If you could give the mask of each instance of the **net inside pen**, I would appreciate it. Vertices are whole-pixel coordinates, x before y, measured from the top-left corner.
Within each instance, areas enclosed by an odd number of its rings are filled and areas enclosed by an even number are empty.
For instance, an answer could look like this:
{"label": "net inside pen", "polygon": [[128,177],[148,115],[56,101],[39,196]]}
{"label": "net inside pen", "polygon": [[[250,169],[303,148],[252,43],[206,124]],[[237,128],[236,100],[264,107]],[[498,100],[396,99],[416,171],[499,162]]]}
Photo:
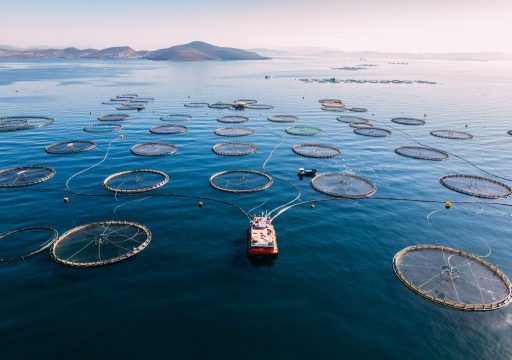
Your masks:
{"label": "net inside pen", "polygon": [[265,173],[254,170],[230,170],[228,171],[224,171],[214,174],[210,179],[210,183],[213,188],[221,191],[237,193],[248,193],[265,190],[271,186],[273,181],[271,176]]}
{"label": "net inside pen", "polygon": [[314,189],[322,193],[332,196],[350,198],[365,198],[373,195],[376,191],[375,185],[368,179],[355,175],[343,173],[325,173],[317,176],[312,179],[311,184]]}

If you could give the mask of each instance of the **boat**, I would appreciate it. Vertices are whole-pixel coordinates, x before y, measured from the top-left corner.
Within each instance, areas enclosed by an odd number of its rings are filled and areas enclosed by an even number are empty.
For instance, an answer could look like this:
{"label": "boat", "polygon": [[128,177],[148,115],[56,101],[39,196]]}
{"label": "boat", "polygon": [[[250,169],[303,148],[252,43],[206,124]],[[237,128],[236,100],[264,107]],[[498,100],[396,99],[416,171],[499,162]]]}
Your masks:
{"label": "boat", "polygon": [[275,230],[267,213],[260,216],[253,216],[250,221],[250,226],[248,230],[247,243],[247,255],[250,257],[276,257],[278,254],[278,249]]}
{"label": "boat", "polygon": [[315,169],[310,169],[306,170],[303,168],[299,168],[297,175],[300,177],[312,177],[316,175],[317,170]]}

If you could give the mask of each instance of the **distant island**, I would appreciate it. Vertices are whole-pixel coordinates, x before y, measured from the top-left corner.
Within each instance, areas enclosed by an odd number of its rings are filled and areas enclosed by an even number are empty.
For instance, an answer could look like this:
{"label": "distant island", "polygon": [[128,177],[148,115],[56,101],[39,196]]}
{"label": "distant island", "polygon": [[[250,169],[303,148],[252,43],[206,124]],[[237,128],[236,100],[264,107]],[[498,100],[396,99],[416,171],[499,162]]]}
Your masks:
{"label": "distant island", "polygon": [[217,61],[240,60],[261,60],[270,59],[253,52],[235,48],[223,47],[216,46],[203,42],[195,41],[190,43],[152,51],[143,50],[139,51],[135,50],[128,46],[116,47],[112,47],[100,50],[92,49],[79,49],[72,47],[61,49],[54,48],[46,49],[18,49],[10,47],[0,48],[0,58],[63,58],[110,59],[147,59],[152,60],[191,61],[210,60]]}

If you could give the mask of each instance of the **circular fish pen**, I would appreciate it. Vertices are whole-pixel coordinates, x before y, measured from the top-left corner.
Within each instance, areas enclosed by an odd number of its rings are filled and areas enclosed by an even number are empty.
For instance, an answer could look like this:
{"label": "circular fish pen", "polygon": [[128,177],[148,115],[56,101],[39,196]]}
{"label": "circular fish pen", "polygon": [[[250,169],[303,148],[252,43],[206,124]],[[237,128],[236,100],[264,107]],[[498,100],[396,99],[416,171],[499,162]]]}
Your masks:
{"label": "circular fish pen", "polygon": [[48,154],[67,154],[78,153],[92,150],[96,147],[96,143],[88,140],[72,140],[70,141],[60,142],[52,144],[46,147],[45,150]]}
{"label": "circular fish pen", "polygon": [[102,221],[79,226],[67,231],[58,238],[53,245],[51,249],[51,256],[57,262],[66,265],[76,267],[91,267],[112,264],[129,258],[135,255],[147,247],[151,240],[151,233],[147,227],[136,223],[124,221]]}
{"label": "circular fish pen", "polygon": [[122,125],[117,124],[101,123],[99,124],[94,124],[86,126],[83,130],[86,132],[93,133],[107,133],[116,131],[120,131],[122,129]]}
{"label": "circular fish pen", "polygon": [[395,153],[407,157],[416,159],[436,161],[442,161],[448,159],[449,157],[448,153],[434,148],[415,146],[405,146],[403,147],[399,147],[395,149]]}
{"label": "circular fish pen", "polygon": [[29,227],[19,228],[0,234],[0,262],[9,262],[23,260],[29,257],[40,253],[48,248],[58,238],[58,232],[54,228],[42,226],[31,226]]}
{"label": "circular fish pen", "polygon": [[44,166],[23,166],[21,167],[17,167],[5,169],[0,170],[0,188],[5,188],[20,187],[25,186],[32,185],[44,182],[52,178],[56,173],[56,172],[53,168]]}
{"label": "circular fish pen", "polygon": [[430,132],[431,135],[436,137],[449,139],[460,140],[469,140],[473,138],[473,135],[470,134],[465,132],[460,131],[446,130],[434,130]]}
{"label": "circular fish pen", "polygon": [[218,109],[230,109],[234,106],[232,103],[228,103],[216,102],[218,103],[209,104],[208,106],[209,108]]}
{"label": "circular fish pen", "polygon": [[246,107],[246,109],[259,110],[268,110],[273,109],[273,106],[265,104],[248,104]]}
{"label": "circular fish pen", "polygon": [[481,198],[488,198],[493,199],[509,197],[512,193],[512,188],[509,186],[493,179],[478,176],[458,174],[454,174],[441,177],[440,180],[441,184],[451,190],[468,195]]}
{"label": "circular fish pen", "polygon": [[364,128],[373,128],[373,124],[369,123],[359,123],[355,122],[357,123],[349,123],[349,126],[355,129]]}
{"label": "circular fish pen", "polygon": [[0,132],[8,132],[33,129],[38,128],[50,125],[54,122],[54,118],[50,117],[42,116],[7,116],[5,117],[0,117]]}
{"label": "circular fish pen", "polygon": [[160,117],[160,120],[165,121],[171,121],[169,122],[175,121],[179,122],[184,121],[188,121],[192,120],[192,116],[187,114],[168,114]]}
{"label": "circular fish pen", "polygon": [[286,129],[285,132],[291,135],[298,136],[314,136],[318,135],[322,133],[322,129],[315,127],[307,125],[296,125]]}
{"label": "circular fish pen", "polygon": [[321,106],[321,110],[335,112],[343,112],[347,111],[347,108],[342,104],[339,106],[329,106],[323,105]]}
{"label": "circular fish pen", "polygon": [[100,121],[124,121],[129,119],[130,117],[130,115],[126,114],[104,114],[106,115],[102,115],[97,118]]}
{"label": "circular fish pen", "polygon": [[134,103],[123,103],[117,106],[116,107],[117,110],[143,110],[145,109],[145,105],[142,103],[136,103],[132,102]]}
{"label": "circular fish pen", "polygon": [[229,116],[222,116],[217,118],[217,121],[223,123],[244,123],[248,121],[249,119],[248,117],[242,116],[237,116],[231,115]]}
{"label": "circular fish pen", "polygon": [[349,115],[339,115],[341,116],[337,116],[336,119],[337,121],[349,124],[369,124],[370,122],[368,119],[361,117]]}
{"label": "circular fish pen", "polygon": [[194,108],[204,108],[209,106],[209,103],[205,102],[189,102],[184,104],[185,107]]}
{"label": "circular fish pen", "polygon": [[214,130],[215,135],[227,137],[238,137],[249,136],[253,134],[254,130],[250,128],[230,127],[226,127],[228,128],[219,128]]}
{"label": "circular fish pen", "polygon": [[237,99],[239,100],[235,100],[234,103],[237,104],[253,105],[257,103],[257,100],[251,99]]}
{"label": "circular fish pen", "polygon": [[359,135],[371,137],[386,137],[391,135],[392,134],[390,130],[385,129],[381,128],[376,128],[369,126],[371,127],[360,127],[353,130],[354,133]]}
{"label": "circular fish pen", "polygon": [[143,143],[134,145],[131,149],[131,151],[134,155],[143,156],[160,156],[169,155],[173,154],[177,152],[177,147],[172,144],[163,143],[159,142],[149,142],[147,143]]}
{"label": "circular fish pen", "polygon": [[336,147],[328,145],[316,144],[299,144],[292,147],[293,152],[299,155],[310,158],[333,158],[338,156],[342,152]]}
{"label": "circular fish pen", "polygon": [[425,125],[426,123],[424,120],[415,118],[402,117],[399,117],[391,119],[392,122],[403,125],[418,126]]}
{"label": "circular fish pen", "polygon": [[506,275],[493,265],[474,255],[461,250],[443,246],[433,245],[418,245],[404,248],[393,257],[393,268],[397,276],[406,286],[417,294],[437,304],[455,309],[471,311],[485,311],[498,309],[508,304],[512,299],[512,286]]}
{"label": "circular fish pen", "polygon": [[241,193],[250,193],[260,191],[267,189],[272,185],[273,181],[271,176],[262,172],[254,170],[230,170],[219,172],[211,176],[209,181],[211,186],[216,189],[224,192]]}
{"label": "circular fish pen", "polygon": [[351,107],[346,109],[352,112],[367,112],[368,110],[368,109],[360,107]]}
{"label": "circular fish pen", "polygon": [[256,153],[257,149],[255,145],[247,143],[233,142],[227,142],[225,143],[220,143],[213,146],[212,150],[215,154],[225,156],[243,156],[252,154]]}
{"label": "circular fish pen", "polygon": [[357,199],[370,197],[377,191],[376,186],[368,179],[355,175],[343,173],[325,173],[314,177],[311,182],[311,186],[317,191],[331,196]]}
{"label": "circular fish pen", "polygon": [[295,122],[299,120],[299,117],[292,115],[271,115],[267,117],[267,121],[268,120],[272,122],[285,123],[290,123]]}
{"label": "circular fish pen", "polygon": [[170,177],[165,173],[159,170],[143,169],[138,170],[130,170],[116,173],[109,176],[104,180],[103,185],[105,189],[117,193],[140,193],[150,191],[161,187],[168,183]]}
{"label": "circular fish pen", "polygon": [[158,126],[150,128],[149,131],[150,132],[154,134],[162,134],[166,135],[171,134],[175,134],[186,133],[188,130],[186,126],[178,125],[160,125],[162,126]]}
{"label": "circular fish pen", "polygon": [[318,100],[319,103],[324,104],[332,103],[343,104],[342,100],[338,99],[333,99],[326,98]]}

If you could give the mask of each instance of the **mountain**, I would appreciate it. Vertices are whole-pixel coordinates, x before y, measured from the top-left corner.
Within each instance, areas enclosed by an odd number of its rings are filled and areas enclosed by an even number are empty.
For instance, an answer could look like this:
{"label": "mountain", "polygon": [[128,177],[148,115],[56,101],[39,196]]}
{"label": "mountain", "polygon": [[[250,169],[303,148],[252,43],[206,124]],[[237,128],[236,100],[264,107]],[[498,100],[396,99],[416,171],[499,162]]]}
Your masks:
{"label": "mountain", "polygon": [[286,47],[288,48],[266,49],[252,49],[263,56],[282,57],[298,56],[317,57],[324,57],[378,59],[402,59],[425,60],[451,60],[474,61],[485,61],[508,60],[512,60],[512,55],[498,52],[483,52],[461,53],[419,53],[397,52],[356,51],[344,51],[330,48],[310,47]]}
{"label": "mountain", "polygon": [[195,41],[187,44],[175,46],[169,48],[148,52],[144,57],[151,60],[169,60],[182,61],[205,60],[261,60],[265,58],[255,53],[240,49],[215,46],[204,42]]}
{"label": "mountain", "polygon": [[112,47],[100,50],[92,49],[79,49],[72,47],[61,49],[56,48],[44,49],[28,49],[4,48],[0,47],[0,58],[83,58],[106,59],[136,59],[143,58],[151,60],[168,60],[181,61],[204,60],[215,60],[219,61],[228,60],[257,60],[268,59],[255,53],[235,48],[219,47],[203,42],[196,41],[188,44],[180,45],[154,51],[137,51],[128,46],[116,47]]}

